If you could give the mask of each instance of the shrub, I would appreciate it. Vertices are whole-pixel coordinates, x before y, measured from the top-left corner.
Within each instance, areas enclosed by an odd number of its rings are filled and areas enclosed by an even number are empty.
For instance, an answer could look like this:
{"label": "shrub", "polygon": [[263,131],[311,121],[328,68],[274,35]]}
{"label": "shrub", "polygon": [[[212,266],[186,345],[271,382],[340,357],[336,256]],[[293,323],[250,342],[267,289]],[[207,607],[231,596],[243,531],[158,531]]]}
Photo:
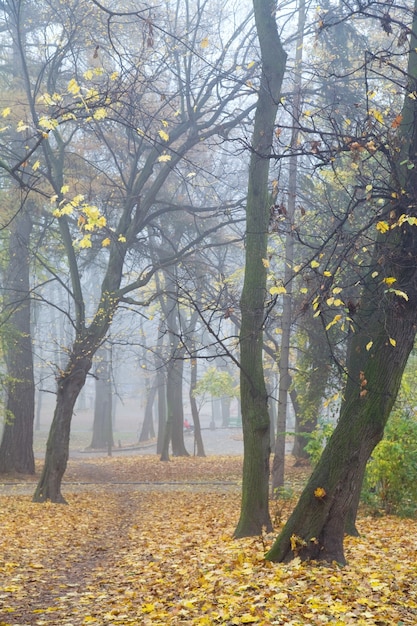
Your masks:
{"label": "shrub", "polygon": [[334,429],[334,425],[329,422],[319,421],[318,425],[313,432],[308,435],[308,442],[305,447],[305,449],[308,454],[313,465],[317,464],[324,448]]}
{"label": "shrub", "polygon": [[414,516],[417,509],[417,422],[414,415],[403,413],[394,413],[387,424],[383,440],[377,445],[367,466],[362,493],[362,500],[376,511],[381,510],[385,512],[407,517]]}

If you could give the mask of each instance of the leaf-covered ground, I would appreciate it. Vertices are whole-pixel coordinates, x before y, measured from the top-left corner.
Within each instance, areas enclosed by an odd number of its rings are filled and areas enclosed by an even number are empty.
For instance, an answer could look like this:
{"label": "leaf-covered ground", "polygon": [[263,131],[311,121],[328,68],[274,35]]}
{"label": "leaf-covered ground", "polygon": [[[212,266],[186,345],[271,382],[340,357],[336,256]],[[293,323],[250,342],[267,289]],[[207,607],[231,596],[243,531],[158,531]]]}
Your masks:
{"label": "leaf-covered ground", "polygon": [[[417,522],[395,518],[374,518],[362,516],[359,520],[360,538],[347,538],[346,552],[349,563],[345,568],[305,565],[297,561],[286,565],[266,564],[262,555],[274,537],[231,540],[239,510],[239,485],[241,459],[235,457],[203,459],[176,459],[165,465],[150,456],[72,462],[66,476],[68,505],[33,504],[29,495],[0,495],[0,626],[46,625],[63,626],[95,625],[230,625],[249,624],[306,626],[310,624],[397,626],[417,624]],[[272,503],[277,521],[286,517],[289,505]],[[95,483],[78,494],[77,483]],[[177,482],[169,491],[164,489],[164,482]]]}

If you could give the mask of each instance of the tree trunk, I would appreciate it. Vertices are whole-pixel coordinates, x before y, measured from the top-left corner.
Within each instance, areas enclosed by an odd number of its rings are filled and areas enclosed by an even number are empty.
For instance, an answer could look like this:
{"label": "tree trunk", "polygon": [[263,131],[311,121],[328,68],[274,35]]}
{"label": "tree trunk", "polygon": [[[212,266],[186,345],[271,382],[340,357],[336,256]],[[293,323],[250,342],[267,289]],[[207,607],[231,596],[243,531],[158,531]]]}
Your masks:
{"label": "tree trunk", "polygon": [[31,474],[35,474],[35,467],[33,449],[33,434],[35,403],[35,393],[30,313],[29,256],[29,244],[32,227],[32,220],[27,210],[23,207],[12,221],[9,243],[9,260],[4,283],[4,308],[6,337],[4,344],[7,369],[7,390],[6,415],[0,448],[0,473],[16,472]]}
{"label": "tree trunk", "polygon": [[[157,454],[162,455],[164,447],[164,437],[166,429],[167,416],[166,397],[166,381],[164,372],[161,368],[157,373],[158,387],[158,425],[157,448]],[[165,457],[168,455],[168,451],[170,438],[168,438],[168,447],[165,453]]]}
{"label": "tree trunk", "polygon": [[[359,331],[354,335],[349,356],[349,378],[345,391],[339,422],[292,514],[285,527],[267,555],[267,559],[274,561],[287,561],[297,555],[304,559],[314,559],[345,563],[343,540],[349,513],[360,488],[366,464],[372,451],[383,435],[384,428],[399,388],[403,371],[413,344],[416,331],[417,315],[415,310],[409,310],[398,318],[393,311],[376,311],[377,302],[373,301],[373,315],[366,320],[363,315],[360,321],[364,332]],[[375,337],[371,356],[365,347],[371,337]],[[395,348],[389,343],[389,336],[398,338]],[[417,304],[417,290],[414,295],[414,309]]]}
{"label": "tree trunk", "polygon": [[307,459],[309,455],[305,450],[309,437],[317,426],[323,400],[328,382],[331,369],[329,361],[329,353],[328,340],[320,321],[309,317],[304,325],[301,338],[299,337],[299,348],[301,342],[302,356],[297,361],[297,372],[293,378],[296,394],[296,399],[293,403],[295,415],[295,436],[292,454],[297,458]]}
{"label": "tree trunk", "polygon": [[191,360],[191,372],[190,376],[191,380],[190,385],[190,393],[189,393],[192,416],[194,427],[194,439],[197,450],[197,456],[202,457],[206,457],[205,453],[201,430],[200,418],[195,397],[193,392],[196,387],[197,381],[197,361],[194,357]]}
{"label": "tree trunk", "polygon": [[268,186],[269,164],[274,128],[286,58],[278,34],[275,19],[275,3],[269,0],[254,0],[253,4],[262,60],[262,75],[255,117],[249,173],[247,208],[245,276],[241,299],[240,360],[241,365],[240,384],[244,452],[242,494],[240,518],[234,536],[239,537],[261,534],[263,528],[272,529],[268,505],[270,440],[270,423],[268,411],[268,400],[263,371],[263,328],[265,312],[267,247],[270,212]]}
{"label": "tree trunk", "polygon": [[139,442],[145,442],[155,437],[154,425],[153,420],[153,407],[155,399],[157,394],[158,388],[158,380],[156,375],[149,390],[148,391],[143,422],[139,438]]}
{"label": "tree trunk", "polygon": [[110,351],[105,349],[99,351],[98,355],[100,360],[97,365],[95,373],[96,377],[95,382],[95,402],[92,440],[89,448],[96,449],[112,449],[114,445],[112,422],[112,393]]}
{"label": "tree trunk", "polygon": [[182,356],[178,359],[176,359],[169,364],[167,378],[167,396],[168,420],[172,417],[172,429],[171,433],[172,449],[173,456],[190,456],[185,446],[184,439],[184,423],[183,400],[183,361]]}
{"label": "tree trunk", "polygon": [[[303,559],[317,559],[345,563],[343,540],[347,523],[352,524],[352,511],[357,503],[366,464],[374,448],[382,438],[385,426],[399,389],[403,372],[414,343],[417,329],[417,229],[412,220],[417,218],[417,121],[417,102],[406,94],[402,111],[402,119],[398,134],[399,150],[393,163],[392,186],[396,193],[396,201],[387,205],[383,216],[395,226],[378,235],[372,262],[363,281],[361,303],[355,318],[355,332],[351,337],[347,361],[347,379],[338,424],[291,516],[265,558],[274,561],[289,561],[296,553]],[[413,94],[417,87],[417,4],[416,0],[410,45],[407,92]],[[383,278],[395,278],[396,293],[388,288]],[[402,216],[410,216],[412,222],[395,223]]]}
{"label": "tree trunk", "polygon": [[294,122],[291,139],[291,148],[293,152],[289,160],[289,171],[288,194],[286,226],[285,252],[284,285],[286,292],[283,296],[281,346],[279,364],[279,381],[277,427],[272,468],[272,494],[276,496],[279,489],[284,486],[286,437],[287,425],[288,400],[291,381],[289,370],[290,356],[290,346],[292,319],[292,283],[294,276],[293,266],[294,262],[294,223],[297,192],[298,164],[299,122],[301,114],[301,90],[302,78],[301,73],[304,33],[305,19],[305,2],[302,0],[298,9],[298,23],[295,62],[295,91],[292,115]]}
{"label": "tree trunk", "polygon": [[54,415],[47,442],[45,461],[42,473],[33,497],[33,502],[43,502],[50,501],[56,503],[67,503],[61,492],[61,482],[66,469],[69,453],[70,427],[75,403],[82,388],[91,365],[91,357],[79,356],[74,351],[68,367],[59,380],[57,387],[57,400]]}

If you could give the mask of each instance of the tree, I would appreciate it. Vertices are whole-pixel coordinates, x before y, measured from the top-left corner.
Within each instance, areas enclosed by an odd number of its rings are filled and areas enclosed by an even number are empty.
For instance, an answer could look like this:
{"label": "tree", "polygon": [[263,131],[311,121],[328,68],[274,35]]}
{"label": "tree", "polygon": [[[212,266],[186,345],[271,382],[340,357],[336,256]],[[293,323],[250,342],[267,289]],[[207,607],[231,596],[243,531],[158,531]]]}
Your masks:
{"label": "tree", "polygon": [[96,357],[95,376],[95,397],[93,427],[92,439],[89,448],[94,449],[106,448],[110,455],[114,443],[113,436],[112,413],[112,391],[111,368],[111,350],[107,347],[103,347],[98,350]]}
{"label": "tree", "polygon": [[293,302],[292,298],[294,271],[294,239],[295,215],[297,192],[297,175],[298,165],[297,146],[299,139],[299,132],[301,109],[302,56],[305,19],[305,2],[302,0],[298,8],[298,30],[295,59],[294,80],[293,127],[291,137],[291,148],[293,152],[289,160],[288,200],[285,221],[287,229],[285,243],[284,287],[281,328],[281,346],[279,358],[279,378],[277,426],[272,467],[272,492],[275,496],[278,490],[283,487],[284,481],[287,408],[291,379],[289,368],[290,364],[290,346]]}
{"label": "tree", "polygon": [[4,325],[3,329],[5,356],[7,367],[7,395],[5,420],[0,448],[0,473],[17,472],[35,474],[35,466],[33,448],[34,400],[35,395],[30,314],[30,266],[29,259],[30,239],[33,223],[28,207],[24,204],[12,220],[10,226],[8,262],[3,287],[4,296],[3,307]]}
{"label": "tree", "polygon": [[394,127],[397,131],[390,158],[391,174],[389,185],[382,197],[391,197],[384,204],[376,224],[377,236],[372,257],[363,278],[360,305],[356,312],[347,361],[347,379],[338,423],[290,518],[267,555],[267,559],[274,561],[287,561],[296,554],[302,559],[317,559],[345,563],[343,540],[349,515],[356,506],[367,462],[374,448],[383,436],[384,428],[399,389],[403,372],[415,338],[417,327],[417,266],[415,262],[415,251],[417,247],[417,207],[416,203],[417,181],[416,164],[417,146],[416,101],[411,95],[417,91],[417,21],[415,4],[410,34],[410,42],[402,111]]}
{"label": "tree", "polygon": [[[109,24],[101,9],[76,3],[68,3],[62,8],[68,17],[68,29],[56,25],[61,37],[57,43],[42,48],[45,59],[36,76],[32,77],[25,47],[20,49],[29,115],[27,129],[25,162],[3,166],[23,183],[20,173],[30,165],[34,173],[32,187],[52,200],[54,222],[51,229],[65,255],[65,274],[44,260],[44,266],[72,302],[66,312],[71,340],[66,348],[67,362],[57,372],[57,401],[47,445],[45,464],[34,497],[35,501],[65,502],[60,486],[67,462],[71,419],[74,405],[91,367],[94,355],[103,342],[121,302],[133,307],[142,307],[141,290],[159,269],[172,266],[202,243],[206,236],[234,220],[231,214],[225,221],[222,209],[189,206],[195,226],[194,235],[176,251],[169,249],[156,265],[152,262],[147,235],[150,230],[163,241],[162,217],[185,209],[179,192],[173,195],[170,204],[163,202],[168,179],[187,180],[188,174],[198,172],[202,142],[215,151],[217,137],[223,137],[250,114],[253,104],[244,82],[253,71],[245,61],[245,50],[238,44],[245,37],[246,21],[231,36],[224,46],[210,50],[201,21],[204,11],[199,12],[183,40],[161,28],[137,11],[127,14],[108,11]],[[90,302],[86,297],[84,270],[93,260],[97,270],[98,296]],[[126,21],[135,21],[148,36],[128,49]],[[162,55],[154,54],[157,31]],[[94,32],[97,40],[92,47],[88,32]],[[93,196],[98,200],[96,206],[86,200]],[[45,20],[50,17],[46,3]],[[184,9],[182,16],[191,15]],[[93,24],[102,28],[92,30]]]}
{"label": "tree", "polygon": [[255,115],[250,164],[246,214],[246,244],[245,275],[241,298],[240,361],[241,372],[240,379],[244,451],[242,497],[240,517],[235,533],[236,537],[261,534],[263,528],[272,529],[268,505],[270,441],[270,423],[268,411],[268,400],[263,371],[263,326],[265,317],[267,244],[270,215],[270,208],[268,188],[269,160],[272,145],[275,121],[285,67],[286,55],[281,44],[275,19],[275,3],[271,1],[254,0],[253,4],[262,60],[262,72]]}
{"label": "tree", "polygon": [[[3,226],[9,233],[9,252],[3,280],[3,291],[4,295],[3,310],[5,328],[3,345],[7,367],[5,420],[0,447],[0,473],[17,472],[35,474],[35,466],[33,448],[33,434],[35,403],[35,394],[31,323],[30,264],[30,242],[36,208],[34,203],[26,193],[20,194],[16,182],[8,177],[4,183],[9,205],[5,213],[7,217]],[[15,37],[11,42],[5,42],[3,49],[8,53],[2,69],[2,87],[5,92],[18,100],[23,90],[22,68],[17,41]],[[32,18],[26,7],[18,7],[11,3],[5,3],[2,9],[10,22],[15,27],[19,13],[26,22],[25,28],[20,31],[21,41],[25,42]],[[10,145],[16,159],[24,159],[24,149],[20,144],[17,131],[12,131],[10,138]]]}

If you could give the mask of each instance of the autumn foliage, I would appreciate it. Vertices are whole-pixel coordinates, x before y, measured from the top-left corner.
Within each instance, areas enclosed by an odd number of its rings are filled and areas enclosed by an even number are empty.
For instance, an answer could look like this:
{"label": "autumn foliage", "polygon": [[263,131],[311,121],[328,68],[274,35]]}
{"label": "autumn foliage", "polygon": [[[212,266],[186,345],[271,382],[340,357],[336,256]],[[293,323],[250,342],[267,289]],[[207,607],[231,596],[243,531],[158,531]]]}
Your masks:
{"label": "autumn foliage", "polygon": [[[30,493],[34,483],[22,483],[20,478],[1,486],[0,626],[47,625],[61,626],[102,625],[223,625],[256,624],[260,626],[324,624],[366,626],[416,625],[417,621],[415,546],[417,539],[417,522],[390,517],[374,518],[361,515],[358,524],[362,537],[348,538],[346,547],[347,567],[306,565],[296,559],[287,565],[266,563],[263,556],[274,536],[237,540],[231,539],[239,511],[241,458],[177,459],[165,465],[150,457],[123,458],[71,461],[64,488],[69,506],[31,503],[30,495],[18,495],[23,491]],[[283,523],[292,503],[279,502],[274,505],[276,528]],[[294,471],[290,476],[295,483],[301,478]]]}

